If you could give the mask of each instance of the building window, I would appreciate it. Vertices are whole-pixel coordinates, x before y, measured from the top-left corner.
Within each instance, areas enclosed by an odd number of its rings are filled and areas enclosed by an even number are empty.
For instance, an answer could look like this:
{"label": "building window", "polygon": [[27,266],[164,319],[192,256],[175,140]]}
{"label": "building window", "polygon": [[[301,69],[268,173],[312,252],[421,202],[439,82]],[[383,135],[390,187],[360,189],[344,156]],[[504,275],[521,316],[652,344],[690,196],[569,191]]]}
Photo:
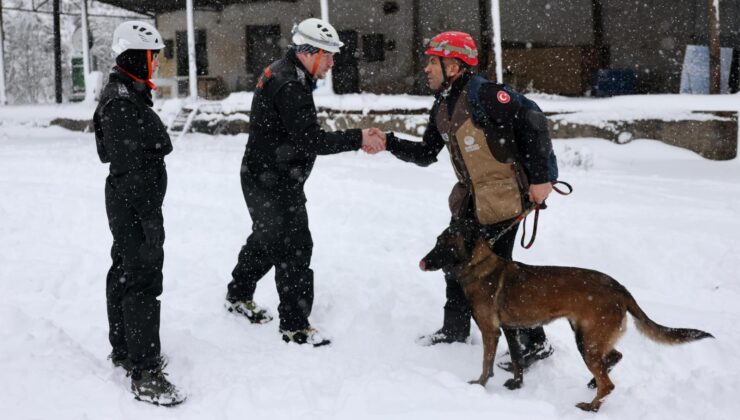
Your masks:
{"label": "building window", "polygon": [[384,54],[385,50],[384,45],[385,45],[384,34],[372,33],[374,34],[367,34],[362,36],[363,50],[363,56],[366,61],[371,62],[384,61],[385,57]]}
{"label": "building window", "polygon": [[273,62],[281,58],[283,54],[280,44],[281,36],[280,25],[248,25],[246,28],[246,65],[247,73],[251,73],[257,77]]}
{"label": "building window", "polygon": [[[195,30],[196,73],[200,76],[209,74],[206,35],[206,30]],[[187,31],[176,31],[176,38],[177,70],[177,76],[188,76],[189,71],[188,66],[188,54]]]}
{"label": "building window", "polygon": [[164,49],[163,53],[165,58],[169,60],[174,58],[174,42],[171,38],[167,40],[163,40],[164,45]]}
{"label": "building window", "polygon": [[398,2],[396,1],[385,1],[383,5],[383,11],[385,15],[392,14],[398,12],[400,8]]}

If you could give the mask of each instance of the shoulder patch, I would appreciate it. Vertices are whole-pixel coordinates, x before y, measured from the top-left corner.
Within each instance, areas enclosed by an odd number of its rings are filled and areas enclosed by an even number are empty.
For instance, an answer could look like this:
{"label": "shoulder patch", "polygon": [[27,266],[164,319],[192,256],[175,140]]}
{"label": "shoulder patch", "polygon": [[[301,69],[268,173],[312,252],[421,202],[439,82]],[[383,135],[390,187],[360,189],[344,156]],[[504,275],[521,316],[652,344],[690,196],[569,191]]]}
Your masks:
{"label": "shoulder patch", "polygon": [[262,89],[267,81],[269,79],[273,76],[273,72],[271,67],[267,66],[264,70],[262,74],[259,78],[258,81],[257,85],[257,89]]}
{"label": "shoulder patch", "polygon": [[124,97],[128,97],[130,93],[126,86],[124,84],[120,83],[118,83],[117,86],[117,92],[119,96]]}
{"label": "shoulder patch", "polygon": [[509,94],[503,90],[499,90],[496,96],[498,101],[503,104],[506,104],[510,102],[511,98]]}
{"label": "shoulder patch", "polygon": [[296,74],[299,81],[305,86],[306,84],[306,76],[304,72],[302,71],[297,67],[295,67]]}

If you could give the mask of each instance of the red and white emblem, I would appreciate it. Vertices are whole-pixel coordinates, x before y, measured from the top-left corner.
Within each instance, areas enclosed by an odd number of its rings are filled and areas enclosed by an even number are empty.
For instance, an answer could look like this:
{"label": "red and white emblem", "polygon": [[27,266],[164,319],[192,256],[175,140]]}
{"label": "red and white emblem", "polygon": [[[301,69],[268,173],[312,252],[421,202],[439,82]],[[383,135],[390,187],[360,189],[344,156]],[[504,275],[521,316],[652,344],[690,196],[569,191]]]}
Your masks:
{"label": "red and white emblem", "polygon": [[509,102],[510,102],[511,96],[510,98],[509,94],[502,90],[497,93],[497,98],[500,103],[505,104]]}

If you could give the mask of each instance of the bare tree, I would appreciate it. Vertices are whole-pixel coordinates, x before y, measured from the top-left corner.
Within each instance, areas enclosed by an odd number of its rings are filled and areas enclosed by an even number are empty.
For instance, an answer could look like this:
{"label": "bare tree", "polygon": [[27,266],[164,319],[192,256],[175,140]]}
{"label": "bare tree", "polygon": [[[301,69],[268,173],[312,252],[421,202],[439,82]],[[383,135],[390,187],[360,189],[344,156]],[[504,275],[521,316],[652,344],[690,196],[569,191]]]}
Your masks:
{"label": "bare tree", "polygon": [[7,103],[6,90],[5,79],[5,75],[4,52],[5,52],[4,41],[3,17],[2,12],[2,0],[0,0],[0,105],[4,105]]}

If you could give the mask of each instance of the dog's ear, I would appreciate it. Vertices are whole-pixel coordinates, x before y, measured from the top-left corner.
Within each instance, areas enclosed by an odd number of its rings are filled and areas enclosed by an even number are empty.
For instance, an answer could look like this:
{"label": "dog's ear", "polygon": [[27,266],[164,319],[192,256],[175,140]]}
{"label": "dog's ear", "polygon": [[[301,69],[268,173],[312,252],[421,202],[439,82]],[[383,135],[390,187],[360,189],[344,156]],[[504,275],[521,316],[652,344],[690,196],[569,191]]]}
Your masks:
{"label": "dog's ear", "polygon": [[464,236],[464,241],[463,252],[466,259],[469,259],[472,254],[474,248],[476,244],[481,237],[481,235],[476,232],[469,232]]}
{"label": "dog's ear", "polygon": [[466,260],[470,258],[476,243],[481,236],[481,235],[477,227],[471,224],[461,223],[458,222],[450,227],[456,236],[456,246],[458,250],[458,254],[461,260]]}

